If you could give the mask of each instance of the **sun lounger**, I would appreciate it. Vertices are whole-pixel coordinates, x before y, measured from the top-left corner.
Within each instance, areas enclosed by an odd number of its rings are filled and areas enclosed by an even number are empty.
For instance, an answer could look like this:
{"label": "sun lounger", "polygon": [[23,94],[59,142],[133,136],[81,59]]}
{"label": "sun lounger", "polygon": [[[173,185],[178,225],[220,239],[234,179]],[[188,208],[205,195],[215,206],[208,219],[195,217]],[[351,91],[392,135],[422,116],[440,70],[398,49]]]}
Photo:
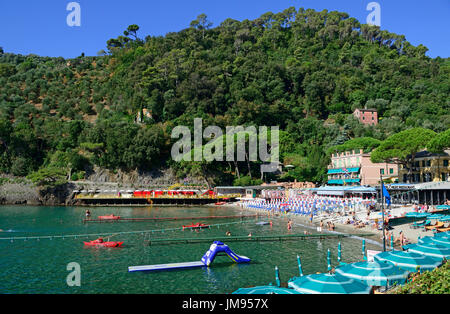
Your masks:
{"label": "sun lounger", "polygon": [[422,227],[424,227],[430,224],[432,222],[429,220],[424,220],[426,221],[419,222],[415,222],[410,225],[410,228],[415,229]]}
{"label": "sun lounger", "polygon": [[443,227],[444,223],[440,222],[436,222],[434,225],[426,226],[425,225],[425,230],[431,230]]}
{"label": "sun lounger", "polygon": [[450,231],[450,223],[445,223],[441,228],[437,228],[435,229],[437,233],[438,232],[443,232]]}

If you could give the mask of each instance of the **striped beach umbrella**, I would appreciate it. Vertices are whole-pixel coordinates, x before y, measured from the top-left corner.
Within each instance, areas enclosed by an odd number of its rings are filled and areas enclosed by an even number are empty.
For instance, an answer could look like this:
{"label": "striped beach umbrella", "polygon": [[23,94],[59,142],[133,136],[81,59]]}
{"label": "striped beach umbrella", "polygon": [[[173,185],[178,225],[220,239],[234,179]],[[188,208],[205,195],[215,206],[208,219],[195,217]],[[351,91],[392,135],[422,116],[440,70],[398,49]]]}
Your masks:
{"label": "striped beach umbrella", "polygon": [[450,231],[445,231],[447,232],[442,232],[434,234],[434,238],[441,238],[450,239]]}
{"label": "striped beach umbrella", "polygon": [[444,215],[438,214],[432,214],[427,217],[429,219],[439,219],[444,218]]}
{"label": "striped beach umbrella", "polygon": [[331,274],[325,273],[323,274],[313,274],[300,277],[295,277],[289,280],[288,285],[290,287],[301,293],[308,294],[369,294],[371,291],[371,287],[359,281],[337,274]]}
{"label": "striped beach umbrella", "polygon": [[432,270],[442,264],[442,260],[421,254],[403,251],[387,251],[379,253],[374,256],[374,261],[387,262],[406,270],[414,272],[418,270],[425,271]]}
{"label": "striped beach umbrella", "polygon": [[438,245],[447,246],[445,247],[450,247],[450,239],[449,239],[446,237],[432,237],[426,236],[428,237],[425,237],[418,239],[418,243],[423,244],[428,243],[432,243]]}
{"label": "striped beach umbrella", "polygon": [[371,286],[389,286],[395,283],[401,284],[405,283],[409,275],[409,271],[400,269],[400,268],[389,263],[381,262],[357,262],[338,267],[335,271],[341,275],[352,279],[364,281],[367,284]]}
{"label": "striped beach umbrella", "polygon": [[233,294],[302,294],[294,289],[278,287],[268,285],[270,286],[259,286],[247,288],[240,288],[232,293]]}
{"label": "striped beach umbrella", "polygon": [[450,247],[439,245],[431,242],[429,243],[420,243],[407,246],[403,247],[409,252],[411,252],[425,255],[438,258],[442,258],[441,259],[450,257]]}

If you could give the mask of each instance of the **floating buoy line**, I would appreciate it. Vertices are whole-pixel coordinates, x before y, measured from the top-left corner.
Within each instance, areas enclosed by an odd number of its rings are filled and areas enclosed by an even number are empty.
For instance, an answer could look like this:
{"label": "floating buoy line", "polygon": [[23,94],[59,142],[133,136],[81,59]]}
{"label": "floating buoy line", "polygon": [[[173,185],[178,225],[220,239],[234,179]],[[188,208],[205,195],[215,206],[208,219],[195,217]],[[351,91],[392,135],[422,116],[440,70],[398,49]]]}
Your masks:
{"label": "floating buoy line", "polygon": [[[179,231],[183,231],[183,227],[179,227],[175,228],[170,228],[151,230],[129,231],[102,233],[79,234],[61,235],[53,235],[31,236],[9,237],[4,237],[0,238],[0,241],[10,241],[12,242],[18,240],[33,240],[50,239],[48,240],[56,239],[60,239],[71,238],[75,239],[79,238],[100,237],[105,237],[110,236],[114,233],[114,236],[119,235],[127,235],[138,234],[145,235],[153,233],[161,233]],[[226,223],[216,224],[212,224],[208,226],[212,227],[217,227],[233,225],[247,223],[254,223],[253,219],[248,221],[239,221]]]}

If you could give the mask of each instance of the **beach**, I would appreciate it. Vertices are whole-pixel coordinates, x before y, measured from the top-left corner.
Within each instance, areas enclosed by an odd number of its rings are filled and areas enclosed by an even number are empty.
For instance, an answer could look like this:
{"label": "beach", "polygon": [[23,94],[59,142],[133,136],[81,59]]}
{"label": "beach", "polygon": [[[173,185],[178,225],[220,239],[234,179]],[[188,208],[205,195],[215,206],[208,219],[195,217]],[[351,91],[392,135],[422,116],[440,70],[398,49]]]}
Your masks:
{"label": "beach", "polygon": [[[312,233],[338,233],[353,234],[361,236],[361,234],[367,234],[366,238],[376,242],[382,247],[383,243],[382,238],[382,231],[375,228],[370,224],[363,227],[356,228],[354,225],[342,223],[340,222],[353,217],[349,215],[341,216],[336,220],[336,216],[325,214],[313,217],[312,223],[311,224],[309,216],[301,215],[293,213],[289,213],[276,212],[275,215],[269,215],[269,211],[260,209],[246,208],[242,206],[242,203],[237,202],[237,203],[225,205],[247,210],[250,212],[255,212],[267,214],[268,219],[285,219],[286,223],[290,218],[293,222],[293,229],[296,225],[299,226],[309,228]],[[414,229],[410,227],[411,223],[400,224],[402,225],[390,226],[389,231],[396,240],[399,236],[402,231],[409,243],[417,243],[419,238],[433,235],[433,231],[427,231],[422,228],[418,228]],[[361,210],[356,212],[355,215],[358,220],[367,221],[367,210]],[[326,223],[331,220],[335,226],[334,230],[327,230]],[[320,232],[317,230],[322,219],[324,226]],[[376,219],[373,212],[369,219],[370,222]],[[395,249],[402,250],[398,242],[394,246]],[[386,248],[389,249],[391,245],[390,240],[386,242]]]}

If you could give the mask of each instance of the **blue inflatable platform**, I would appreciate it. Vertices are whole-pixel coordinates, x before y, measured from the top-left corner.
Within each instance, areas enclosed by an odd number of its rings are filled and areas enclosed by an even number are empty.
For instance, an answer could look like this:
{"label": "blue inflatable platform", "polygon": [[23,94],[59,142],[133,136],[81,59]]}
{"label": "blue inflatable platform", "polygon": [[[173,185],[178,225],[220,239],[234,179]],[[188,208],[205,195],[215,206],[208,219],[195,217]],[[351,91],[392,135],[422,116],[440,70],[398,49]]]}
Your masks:
{"label": "blue inflatable platform", "polygon": [[210,247],[208,251],[204,255],[200,261],[177,263],[160,264],[154,265],[132,266],[128,267],[128,272],[145,271],[156,271],[176,269],[187,268],[203,267],[207,267],[211,265],[217,255],[224,254],[228,256],[232,260],[237,263],[247,263],[251,260],[247,257],[238,255],[231,250],[227,245],[219,241],[215,241]]}

